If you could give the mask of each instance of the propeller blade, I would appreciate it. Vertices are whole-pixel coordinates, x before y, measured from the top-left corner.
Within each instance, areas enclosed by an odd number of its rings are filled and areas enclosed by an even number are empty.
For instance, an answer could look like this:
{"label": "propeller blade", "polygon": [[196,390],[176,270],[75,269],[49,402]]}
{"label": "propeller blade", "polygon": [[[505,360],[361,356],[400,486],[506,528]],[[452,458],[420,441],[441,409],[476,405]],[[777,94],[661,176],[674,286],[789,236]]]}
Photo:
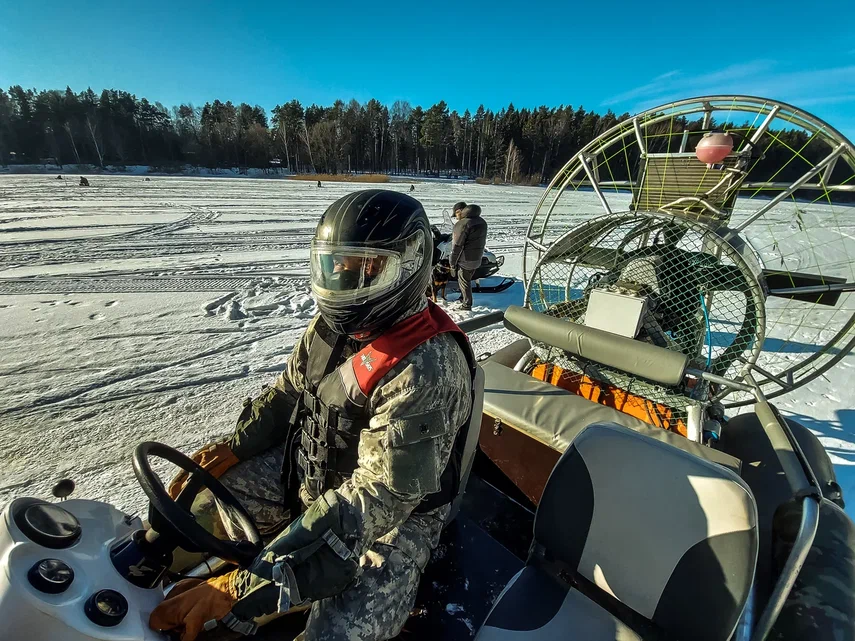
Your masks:
{"label": "propeller blade", "polygon": [[822,276],[814,274],[773,270],[766,269],[763,273],[769,290],[769,294],[773,296],[829,306],[836,306],[842,292],[855,291],[855,283],[847,283],[845,278]]}

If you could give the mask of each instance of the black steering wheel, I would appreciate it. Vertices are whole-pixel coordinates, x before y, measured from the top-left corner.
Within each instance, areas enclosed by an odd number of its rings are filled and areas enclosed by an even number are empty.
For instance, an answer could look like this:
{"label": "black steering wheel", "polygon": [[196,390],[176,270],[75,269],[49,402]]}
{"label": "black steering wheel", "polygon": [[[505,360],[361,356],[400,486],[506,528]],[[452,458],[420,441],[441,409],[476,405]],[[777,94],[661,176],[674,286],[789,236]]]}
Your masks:
{"label": "black steering wheel", "polygon": [[[142,442],[135,450],[133,456],[133,466],[136,478],[150,501],[149,523],[154,531],[190,552],[206,552],[244,567],[248,566],[256,557],[263,546],[260,533],[252,517],[224,485],[199,465],[179,451],[158,442]],[[221,505],[228,509],[233,521],[238,524],[247,540],[243,541],[228,541],[219,539],[199,524],[191,511],[192,503],[203,487],[207,488]],[[176,500],[170,497],[160,479],[153,471],[148,461],[151,456],[169,461],[190,475]]]}

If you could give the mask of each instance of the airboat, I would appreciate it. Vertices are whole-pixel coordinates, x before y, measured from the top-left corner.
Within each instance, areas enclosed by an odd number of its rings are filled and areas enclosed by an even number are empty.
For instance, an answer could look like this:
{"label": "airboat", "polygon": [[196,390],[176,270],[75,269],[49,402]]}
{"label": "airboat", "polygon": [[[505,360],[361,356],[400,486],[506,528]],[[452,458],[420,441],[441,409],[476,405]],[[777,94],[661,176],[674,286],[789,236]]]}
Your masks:
{"label": "airboat", "polygon": [[[780,101],[742,96],[709,96],[659,106],[618,123],[575,154],[547,187],[527,229],[524,254],[525,305],[464,322],[460,327],[474,333],[501,323],[518,337],[496,353],[482,355],[461,480],[466,488],[426,571],[414,610],[399,639],[476,639],[480,641],[687,639],[707,641],[855,639],[855,527],[844,511],[844,497],[829,456],[809,428],[780,414],[771,401],[813,382],[838,363],[855,345],[855,235],[855,147],[821,119]],[[156,560],[177,546],[209,554],[193,573],[201,577],[250,560],[261,537],[249,521],[246,542],[219,541],[190,518],[187,501],[171,501],[148,459],[161,456],[186,469],[221,500],[242,509],[224,487],[184,456],[163,444],[143,443],[135,450],[134,468],[151,505],[148,524],[105,503],[76,498],[58,502],[19,497],[6,507],[0,527],[0,614],[3,638],[72,641],[162,639],[146,625],[150,611],[164,598],[164,570]],[[301,628],[300,614],[288,614],[258,629],[257,639],[291,639]]]}

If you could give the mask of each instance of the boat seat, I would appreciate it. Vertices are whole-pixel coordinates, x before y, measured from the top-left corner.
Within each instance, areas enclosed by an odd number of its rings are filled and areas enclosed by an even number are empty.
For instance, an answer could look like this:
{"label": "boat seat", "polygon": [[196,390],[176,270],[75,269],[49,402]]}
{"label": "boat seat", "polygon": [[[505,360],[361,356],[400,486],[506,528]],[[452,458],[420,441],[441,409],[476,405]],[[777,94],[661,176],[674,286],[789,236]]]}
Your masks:
{"label": "boat seat", "polygon": [[639,187],[633,191],[633,197],[629,211],[664,211],[692,220],[722,223],[730,218],[740,185],[745,177],[746,159],[743,154],[733,153],[716,166],[708,166],[698,160],[694,153],[676,154],[643,155],[641,162]]}
{"label": "boat seat", "polygon": [[473,383],[473,403],[469,422],[466,427],[466,433],[458,435],[464,439],[461,458],[459,486],[458,493],[454,500],[446,520],[446,524],[450,523],[457,515],[460,509],[465,491],[474,463],[475,455],[478,448],[478,441],[483,410],[483,404],[485,380],[485,374],[480,366],[476,365]]}
{"label": "boat seat", "polygon": [[753,582],[758,546],[756,505],[749,489],[733,471],[701,459],[675,447],[615,424],[595,424],[581,431],[553,469],[535,517],[534,541],[525,567],[500,594],[475,641],[545,641],[553,639],[588,641],[634,641],[644,638],[673,638],[697,641],[727,641],[735,629]]}
{"label": "boat seat", "polygon": [[642,637],[606,610],[577,590],[568,588],[535,565],[528,565],[516,574],[499,597],[497,605],[489,615],[485,626],[476,637],[476,641],[595,641],[613,639],[623,641],[641,641]]}
{"label": "boat seat", "polygon": [[486,361],[481,364],[485,375],[484,413],[521,432],[559,452],[564,452],[586,426],[600,422],[616,423],[657,440],[665,442],[708,460],[724,465],[738,472],[740,468],[739,460],[724,453],[691,441],[680,435],[651,425],[613,408],[599,404],[495,362]]}

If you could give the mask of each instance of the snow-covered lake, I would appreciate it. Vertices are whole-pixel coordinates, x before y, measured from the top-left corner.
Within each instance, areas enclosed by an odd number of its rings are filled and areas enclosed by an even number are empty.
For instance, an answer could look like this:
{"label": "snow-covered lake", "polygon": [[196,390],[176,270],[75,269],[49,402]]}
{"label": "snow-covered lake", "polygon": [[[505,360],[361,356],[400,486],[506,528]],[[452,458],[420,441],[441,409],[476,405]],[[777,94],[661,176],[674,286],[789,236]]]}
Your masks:
{"label": "snow-covered lake", "polygon": [[[77,495],[105,500],[135,512],[146,505],[132,473],[130,455],[137,442],[160,440],[188,452],[231,430],[245,397],[254,395],[283,368],[293,344],[316,311],[307,283],[309,241],[322,210],[337,198],[362,185],[275,180],[121,176],[90,176],[91,188],[78,188],[76,179],[36,176],[0,176],[0,439],[0,506],[19,494],[48,497],[53,482],[68,475],[78,481]],[[828,374],[776,401],[780,408],[819,434],[836,464],[841,483],[855,515],[855,380],[849,355]],[[507,257],[502,273],[520,277],[524,233],[543,189],[423,181],[414,191],[435,223],[442,221],[442,210],[461,200],[481,204],[490,227],[490,249]],[[522,286],[517,285],[502,294],[476,295],[472,316],[523,302]],[[493,351],[513,337],[503,329],[474,333],[476,352]],[[389,183],[388,188],[409,191],[409,183]],[[467,316],[450,308],[457,321]]]}

